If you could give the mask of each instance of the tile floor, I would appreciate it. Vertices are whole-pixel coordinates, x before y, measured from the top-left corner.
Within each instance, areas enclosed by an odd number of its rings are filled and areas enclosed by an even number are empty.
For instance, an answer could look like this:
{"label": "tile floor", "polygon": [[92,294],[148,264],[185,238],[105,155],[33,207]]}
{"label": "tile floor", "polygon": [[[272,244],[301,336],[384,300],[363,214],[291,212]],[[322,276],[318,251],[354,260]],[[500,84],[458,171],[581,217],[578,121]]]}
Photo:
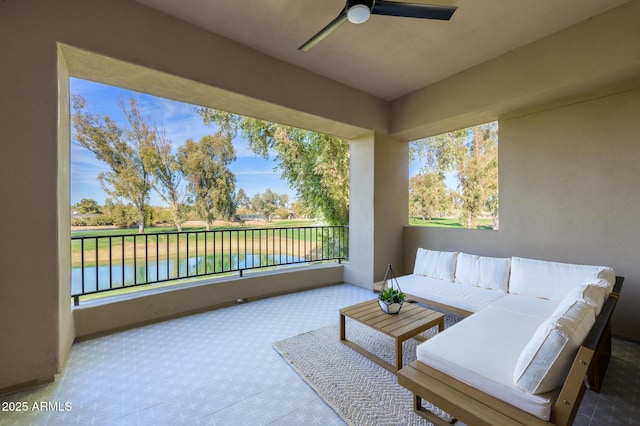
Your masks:
{"label": "tile floor", "polygon": [[[143,327],[76,344],[72,348],[65,370],[55,382],[32,390],[0,397],[1,409],[27,407],[27,412],[0,411],[0,425],[245,425],[341,425],[345,424],[282,359],[271,347],[273,342],[337,322],[339,308],[370,299],[371,292],[349,285],[338,285],[249,303]],[[614,356],[601,394],[587,392],[575,425],[640,424],[640,345],[614,339]]]}

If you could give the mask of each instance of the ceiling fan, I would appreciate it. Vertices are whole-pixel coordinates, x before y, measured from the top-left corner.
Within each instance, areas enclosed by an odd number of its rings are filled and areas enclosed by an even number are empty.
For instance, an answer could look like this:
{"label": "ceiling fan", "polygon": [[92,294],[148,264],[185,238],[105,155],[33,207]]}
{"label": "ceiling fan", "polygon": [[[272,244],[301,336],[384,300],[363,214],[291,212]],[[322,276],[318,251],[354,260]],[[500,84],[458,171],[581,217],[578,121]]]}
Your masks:
{"label": "ceiling fan", "polygon": [[457,7],[453,6],[447,6],[420,4],[406,3],[382,0],[347,0],[345,6],[338,16],[334,19],[326,26],[297,49],[303,51],[307,51],[324,39],[346,21],[356,24],[360,24],[366,22],[369,18],[371,14],[415,18],[445,20],[450,20]]}

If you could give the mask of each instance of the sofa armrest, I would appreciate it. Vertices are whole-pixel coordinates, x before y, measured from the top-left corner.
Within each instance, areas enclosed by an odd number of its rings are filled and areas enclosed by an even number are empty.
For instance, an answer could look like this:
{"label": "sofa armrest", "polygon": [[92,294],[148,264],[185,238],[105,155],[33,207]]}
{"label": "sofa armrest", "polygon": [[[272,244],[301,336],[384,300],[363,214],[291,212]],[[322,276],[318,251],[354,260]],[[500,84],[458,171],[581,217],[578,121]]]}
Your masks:
{"label": "sofa armrest", "polygon": [[585,391],[587,387],[597,392],[600,390],[608,365],[611,355],[611,319],[619,297],[624,277],[616,277],[616,283],[613,290],[581,347],[580,348],[558,397],[552,413],[551,421],[555,424],[564,425],[572,424]]}
{"label": "sofa armrest", "polygon": [[616,280],[611,294],[609,295],[614,297],[619,298],[622,286],[624,281],[624,277],[620,276],[616,276]]}
{"label": "sofa armrest", "polygon": [[620,296],[620,292],[624,278],[622,277],[616,277],[616,283],[612,292],[605,303],[594,325],[587,336],[582,346],[584,346],[595,351],[599,348],[601,342],[606,336],[608,327],[610,329],[610,321],[614,311],[615,307]]}
{"label": "sofa armrest", "polygon": [[593,360],[588,373],[588,388],[596,392],[600,391],[611,356],[611,318],[616,305],[619,299],[624,277],[617,276],[614,287],[591,331],[587,336],[583,345],[595,351]]}

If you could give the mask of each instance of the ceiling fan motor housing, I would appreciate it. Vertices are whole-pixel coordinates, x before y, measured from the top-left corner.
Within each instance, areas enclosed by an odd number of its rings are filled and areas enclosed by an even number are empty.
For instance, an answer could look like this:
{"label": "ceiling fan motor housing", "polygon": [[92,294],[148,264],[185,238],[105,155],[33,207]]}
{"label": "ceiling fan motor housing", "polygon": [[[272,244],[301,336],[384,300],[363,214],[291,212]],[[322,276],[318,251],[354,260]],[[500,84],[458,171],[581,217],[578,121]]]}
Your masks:
{"label": "ceiling fan motor housing", "polygon": [[347,15],[349,21],[354,24],[360,24],[366,22],[369,18],[371,14],[372,4],[373,6],[373,0],[349,0],[346,7]]}

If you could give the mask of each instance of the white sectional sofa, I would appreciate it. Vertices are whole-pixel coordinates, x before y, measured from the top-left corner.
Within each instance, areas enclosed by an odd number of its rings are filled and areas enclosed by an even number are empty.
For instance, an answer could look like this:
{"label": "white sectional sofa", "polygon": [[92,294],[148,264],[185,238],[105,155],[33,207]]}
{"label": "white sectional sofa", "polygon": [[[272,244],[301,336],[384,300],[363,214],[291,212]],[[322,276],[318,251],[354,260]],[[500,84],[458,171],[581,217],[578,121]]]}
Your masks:
{"label": "white sectional sofa", "polygon": [[[419,392],[438,382],[437,387],[453,379],[463,394],[471,394],[473,400],[490,398],[481,404],[495,406],[498,400],[507,412],[515,407],[514,412],[528,423],[533,421],[563,423],[566,417],[572,422],[578,407],[573,407],[560,419],[554,411],[560,390],[568,375],[578,351],[596,322],[616,283],[615,273],[610,267],[568,264],[521,258],[493,258],[454,252],[429,251],[421,248],[417,252],[414,273],[396,278],[401,289],[411,299],[464,314],[468,317],[418,346],[417,361],[399,372],[399,381],[416,394],[416,410],[422,412]],[[480,414],[468,414],[469,407],[464,407],[458,414],[450,413],[472,424],[480,424]],[[447,407],[447,399],[441,395],[433,396],[428,388],[421,395],[437,405],[433,397]],[[429,379],[414,377],[420,369],[428,371]],[[609,331],[612,308],[608,308],[605,331]],[[487,424],[500,424],[498,417],[488,416]],[[507,424],[514,420],[513,416],[502,420]],[[583,391],[576,394],[578,406]],[[571,405],[577,402],[561,401],[562,405]],[[443,390],[438,388],[437,393],[442,394]]]}

